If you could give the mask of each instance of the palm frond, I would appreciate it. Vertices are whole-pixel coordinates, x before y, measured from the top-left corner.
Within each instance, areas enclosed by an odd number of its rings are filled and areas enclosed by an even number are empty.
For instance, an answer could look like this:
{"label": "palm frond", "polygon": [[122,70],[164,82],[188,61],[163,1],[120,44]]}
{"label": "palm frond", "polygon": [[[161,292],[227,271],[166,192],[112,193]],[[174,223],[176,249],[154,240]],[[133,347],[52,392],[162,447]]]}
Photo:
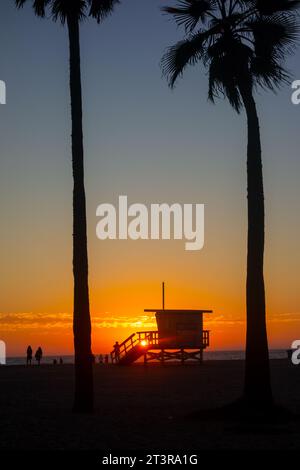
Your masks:
{"label": "palm frond", "polygon": [[50,4],[50,0],[35,0],[33,4],[33,8],[37,16],[44,17],[46,13],[46,9],[49,4]]}
{"label": "palm frond", "polygon": [[75,15],[79,21],[83,20],[88,15],[96,19],[98,23],[113,12],[115,6],[120,3],[120,0],[14,0],[17,8],[22,8],[26,2],[31,2],[36,15],[40,17],[45,17],[47,8],[49,8],[49,12],[54,21],[60,20],[64,24],[69,14]]}
{"label": "palm frond", "polygon": [[69,14],[75,15],[79,21],[83,20],[85,18],[86,0],[72,0],[72,4],[69,0],[50,0],[51,4],[51,11],[52,17],[55,21],[60,20],[62,24],[64,24]]}
{"label": "palm frond", "polygon": [[255,79],[255,83],[263,88],[268,89],[275,92],[278,89],[284,84],[289,84],[291,77],[287,70],[276,60],[270,60],[266,61],[261,57],[253,57],[251,65],[251,73]]}
{"label": "palm frond", "polygon": [[200,32],[183,41],[179,41],[176,45],[170,47],[163,57],[161,62],[163,74],[168,78],[170,87],[174,87],[176,80],[183,72],[187,65],[193,65],[201,59],[205,51],[204,47],[204,43],[207,37],[205,33]]}
{"label": "palm frond", "polygon": [[260,14],[265,15],[271,15],[275,13],[281,12],[285,13],[294,12],[298,10],[300,5],[300,1],[298,0],[257,0],[256,3],[256,7]]}
{"label": "palm frond", "polygon": [[208,97],[210,101],[215,102],[215,98],[219,98],[221,94],[226,97],[233,108],[239,113],[242,107],[242,102],[236,81],[234,75],[230,72],[228,60],[224,57],[215,57],[211,62],[209,69],[209,86]]}
{"label": "palm frond", "polygon": [[90,7],[89,16],[90,16],[96,19],[99,24],[102,20],[103,20],[113,12],[116,5],[120,3],[120,0],[88,0],[89,5]]}
{"label": "palm frond", "polygon": [[[51,0],[33,0],[33,6],[32,4],[35,13],[37,16],[44,17],[45,15],[47,6],[51,3]],[[16,7],[18,8],[22,8],[27,1],[28,0],[15,0]]]}
{"label": "palm frond", "polygon": [[209,64],[209,89],[208,98],[212,101],[221,94],[225,95],[234,109],[239,113],[242,105],[239,89],[239,84],[243,75],[247,74],[250,60],[253,55],[253,50],[249,47],[238,40],[233,36],[225,35],[220,37],[217,41],[208,48],[206,55],[206,59]]}
{"label": "palm frond", "polygon": [[292,54],[295,50],[295,45],[299,39],[300,35],[300,30],[298,22],[291,16],[287,16],[278,14],[267,17],[262,17],[249,23],[248,24],[253,34],[255,43],[255,51],[258,56],[263,54],[265,56],[265,60],[268,60],[268,56],[282,58],[287,54]]}
{"label": "palm frond", "polygon": [[15,0],[16,7],[18,8],[22,8],[26,2],[28,0]]}
{"label": "palm frond", "polygon": [[205,22],[206,16],[214,12],[215,6],[215,1],[205,0],[182,0],[178,2],[178,7],[163,7],[162,11],[166,13],[174,16],[175,20],[179,26],[185,26],[186,31],[190,31],[194,30],[197,25],[199,21]]}

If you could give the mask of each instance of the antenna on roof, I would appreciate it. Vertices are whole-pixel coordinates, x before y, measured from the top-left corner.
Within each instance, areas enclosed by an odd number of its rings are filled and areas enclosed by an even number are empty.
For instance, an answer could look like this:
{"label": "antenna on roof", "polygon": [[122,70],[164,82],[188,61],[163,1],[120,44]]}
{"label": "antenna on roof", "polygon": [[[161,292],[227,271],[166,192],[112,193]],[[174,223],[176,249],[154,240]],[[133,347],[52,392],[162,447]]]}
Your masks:
{"label": "antenna on roof", "polygon": [[165,307],[165,284],[166,283],[162,282],[162,308],[164,311]]}

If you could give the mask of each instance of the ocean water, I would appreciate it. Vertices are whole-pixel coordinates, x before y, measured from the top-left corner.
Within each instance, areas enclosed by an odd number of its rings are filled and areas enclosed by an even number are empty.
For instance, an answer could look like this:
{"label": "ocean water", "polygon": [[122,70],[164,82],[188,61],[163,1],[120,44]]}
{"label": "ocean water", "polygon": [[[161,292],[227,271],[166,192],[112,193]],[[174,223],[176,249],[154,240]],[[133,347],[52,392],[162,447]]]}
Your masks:
{"label": "ocean water", "polygon": [[[210,351],[204,352],[204,360],[219,360],[217,361],[226,360],[242,360],[246,357],[244,351],[233,350],[235,351]],[[74,364],[74,356],[61,356],[56,356],[44,356],[42,362],[44,364],[53,364],[55,358],[59,362],[60,357],[63,359],[64,364]],[[25,356],[23,357],[8,357],[6,360],[6,365],[12,366],[15,365],[23,365],[27,362]],[[270,350],[270,359],[287,359],[287,350]],[[99,362],[99,353],[96,356],[96,362]],[[32,360],[32,364],[35,364],[36,360]],[[104,352],[103,357],[106,356]],[[109,361],[110,363],[110,356]]]}

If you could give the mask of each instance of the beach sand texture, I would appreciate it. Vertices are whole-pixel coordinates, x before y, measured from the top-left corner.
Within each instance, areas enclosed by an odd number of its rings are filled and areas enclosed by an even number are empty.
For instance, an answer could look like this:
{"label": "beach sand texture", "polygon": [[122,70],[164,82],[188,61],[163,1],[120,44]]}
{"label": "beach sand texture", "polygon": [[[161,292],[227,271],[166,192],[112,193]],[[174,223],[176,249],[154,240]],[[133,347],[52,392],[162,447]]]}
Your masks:
{"label": "beach sand texture", "polygon": [[[201,366],[157,365],[124,367],[95,365],[95,392],[96,410],[94,416],[75,415],[71,412],[73,396],[73,365],[53,366],[49,365],[28,367],[22,366],[0,367],[0,449],[85,449],[96,450],[119,449],[164,450],[223,449],[287,449],[300,448],[300,422],[266,427],[254,432],[222,422],[194,422],[185,417],[189,413],[202,408],[216,407],[237,398],[242,391],[244,361],[208,361]],[[272,360],[272,382],[276,401],[300,414],[300,367],[291,365],[287,360]]]}

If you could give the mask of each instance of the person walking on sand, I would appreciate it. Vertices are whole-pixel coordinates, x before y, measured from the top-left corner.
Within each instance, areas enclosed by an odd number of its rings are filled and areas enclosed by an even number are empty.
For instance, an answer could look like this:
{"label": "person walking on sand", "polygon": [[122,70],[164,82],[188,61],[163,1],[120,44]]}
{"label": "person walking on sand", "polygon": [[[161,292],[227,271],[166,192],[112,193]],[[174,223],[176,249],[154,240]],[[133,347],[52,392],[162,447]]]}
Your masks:
{"label": "person walking on sand", "polygon": [[30,365],[31,365],[32,361],[32,356],[33,352],[31,346],[29,345],[27,349],[27,358],[26,362],[27,366]]}
{"label": "person walking on sand", "polygon": [[39,347],[36,352],[35,354],[35,358],[38,364],[39,365],[40,365],[43,354],[42,349],[43,348]]}
{"label": "person walking on sand", "polygon": [[107,353],[105,356],[105,364],[107,365],[109,362],[109,357]]}

